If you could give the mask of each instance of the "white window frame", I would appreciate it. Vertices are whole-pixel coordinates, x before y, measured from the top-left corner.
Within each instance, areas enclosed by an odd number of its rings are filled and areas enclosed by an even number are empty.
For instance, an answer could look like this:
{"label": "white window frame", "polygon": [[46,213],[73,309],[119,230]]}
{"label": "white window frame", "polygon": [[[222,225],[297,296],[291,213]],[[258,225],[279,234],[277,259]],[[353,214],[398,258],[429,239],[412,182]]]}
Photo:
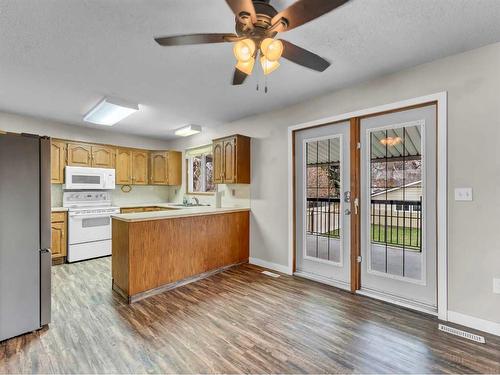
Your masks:
{"label": "white window frame", "polygon": [[[206,191],[207,188],[206,183],[206,159],[208,155],[212,155],[212,161],[213,159],[213,152],[205,152],[206,147],[202,147],[204,148],[200,148],[200,153],[196,154],[196,149],[190,151],[186,158],[187,162],[187,194],[214,194],[216,190],[212,191]],[[201,174],[201,191],[193,191],[193,162],[195,157],[201,157],[202,161]]]}

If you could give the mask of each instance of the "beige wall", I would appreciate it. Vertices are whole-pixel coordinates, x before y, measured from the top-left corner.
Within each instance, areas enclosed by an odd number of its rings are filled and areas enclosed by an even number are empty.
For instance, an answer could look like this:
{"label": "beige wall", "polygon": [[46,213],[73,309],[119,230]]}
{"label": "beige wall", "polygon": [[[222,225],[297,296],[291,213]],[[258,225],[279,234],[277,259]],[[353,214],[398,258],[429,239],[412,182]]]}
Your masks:
{"label": "beige wall", "polygon": [[[500,44],[496,44],[426,64],[364,83],[284,109],[226,124],[197,136],[173,142],[172,147],[181,149],[207,143],[213,138],[238,133],[253,137],[252,144],[252,183],[250,191],[252,212],[251,229],[251,256],[282,265],[288,265],[287,168],[287,128],[291,125],[448,90],[449,96],[448,122],[449,130],[449,193],[449,310],[495,322],[500,324],[500,295],[492,293],[492,278],[500,276],[500,244],[498,232],[500,225],[500,97]],[[474,187],[474,202],[454,202],[453,197],[453,188],[460,187]]]}

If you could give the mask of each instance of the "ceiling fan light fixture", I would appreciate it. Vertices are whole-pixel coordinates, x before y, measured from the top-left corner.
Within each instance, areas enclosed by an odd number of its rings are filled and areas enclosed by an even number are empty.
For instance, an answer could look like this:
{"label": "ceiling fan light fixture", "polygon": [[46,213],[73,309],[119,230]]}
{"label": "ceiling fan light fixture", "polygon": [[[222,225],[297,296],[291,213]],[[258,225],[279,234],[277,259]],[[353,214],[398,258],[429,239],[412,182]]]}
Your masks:
{"label": "ceiling fan light fixture", "polygon": [[282,55],[284,48],[283,43],[279,40],[270,38],[266,38],[261,42],[261,46],[260,48],[263,55],[270,61],[276,61],[280,59]]}
{"label": "ceiling fan light fixture", "polygon": [[245,39],[235,43],[233,50],[234,54],[236,58],[239,62],[245,62],[249,61],[253,58],[256,48],[255,42],[251,39]]}
{"label": "ceiling fan light fixture", "polygon": [[265,76],[275,71],[280,65],[279,61],[272,61],[268,59],[264,56],[263,55],[260,59],[260,62]]}
{"label": "ceiling fan light fixture", "polygon": [[255,61],[254,57],[249,60],[247,61],[238,61],[237,65],[236,63],[236,68],[247,75],[251,75],[252,72],[254,67]]}

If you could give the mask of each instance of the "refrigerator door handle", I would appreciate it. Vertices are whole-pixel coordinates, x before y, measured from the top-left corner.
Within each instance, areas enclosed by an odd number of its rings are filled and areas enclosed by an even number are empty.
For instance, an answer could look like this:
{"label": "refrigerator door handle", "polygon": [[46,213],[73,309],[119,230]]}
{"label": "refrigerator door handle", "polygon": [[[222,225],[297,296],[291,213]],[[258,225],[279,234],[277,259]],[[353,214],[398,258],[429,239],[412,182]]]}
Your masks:
{"label": "refrigerator door handle", "polygon": [[40,140],[40,249],[49,249],[51,246],[51,142],[49,137],[41,137]]}
{"label": "refrigerator door handle", "polygon": [[43,326],[49,324],[51,320],[51,276],[52,258],[52,254],[50,249],[42,249],[40,252],[40,326]]}

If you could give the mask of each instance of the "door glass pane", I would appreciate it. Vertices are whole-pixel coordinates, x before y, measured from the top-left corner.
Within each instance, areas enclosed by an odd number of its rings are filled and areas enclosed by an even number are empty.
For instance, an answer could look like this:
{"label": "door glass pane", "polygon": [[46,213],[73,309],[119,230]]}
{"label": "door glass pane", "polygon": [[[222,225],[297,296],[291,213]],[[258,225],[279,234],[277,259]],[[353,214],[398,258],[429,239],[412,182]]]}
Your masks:
{"label": "door glass pane", "polygon": [[341,262],[342,217],[341,212],[341,145],[339,137],[318,140],[307,141],[305,146],[306,158],[306,243],[305,257],[338,263]]}
{"label": "door glass pane", "polygon": [[423,255],[425,250],[422,245],[423,224],[422,208],[423,190],[422,124],[392,128],[378,129],[370,131],[370,189],[371,195],[370,218],[370,270],[382,273],[419,280],[423,277],[422,273]]}

